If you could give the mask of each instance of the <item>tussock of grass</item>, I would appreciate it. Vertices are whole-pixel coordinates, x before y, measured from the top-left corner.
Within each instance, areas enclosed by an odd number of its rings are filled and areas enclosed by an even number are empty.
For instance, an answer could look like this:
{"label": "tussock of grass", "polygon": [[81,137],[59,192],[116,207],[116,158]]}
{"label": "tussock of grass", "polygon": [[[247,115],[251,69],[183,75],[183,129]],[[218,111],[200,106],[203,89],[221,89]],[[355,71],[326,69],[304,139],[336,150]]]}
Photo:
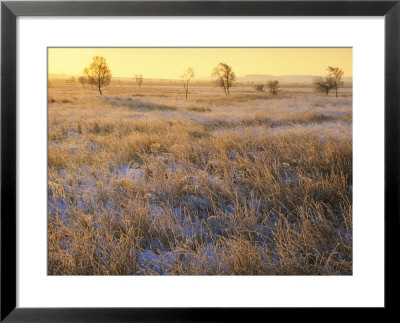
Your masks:
{"label": "tussock of grass", "polygon": [[210,130],[214,130],[223,128],[248,127],[262,126],[269,127],[277,127],[288,126],[298,124],[320,123],[338,120],[351,121],[351,116],[334,116],[313,112],[306,111],[302,112],[295,112],[283,115],[278,113],[256,113],[254,117],[238,120],[214,119],[205,121],[203,124],[206,129]]}
{"label": "tussock of grass", "polygon": [[206,112],[211,112],[212,110],[208,107],[199,107],[193,106],[191,107],[187,107],[186,110],[194,112],[201,112],[199,113]]}
{"label": "tussock of grass", "polygon": [[60,103],[64,104],[68,103],[72,103],[72,101],[67,99],[61,99],[49,98],[48,101],[48,103]]}
{"label": "tussock of grass", "polygon": [[133,99],[129,97],[128,98],[114,97],[106,97],[105,96],[104,101],[110,104],[115,107],[122,107],[120,106],[127,108],[131,110],[148,111],[158,111],[156,110],[165,111],[172,111],[177,109],[176,107],[163,104],[159,104],[151,102],[148,102],[136,99]]}

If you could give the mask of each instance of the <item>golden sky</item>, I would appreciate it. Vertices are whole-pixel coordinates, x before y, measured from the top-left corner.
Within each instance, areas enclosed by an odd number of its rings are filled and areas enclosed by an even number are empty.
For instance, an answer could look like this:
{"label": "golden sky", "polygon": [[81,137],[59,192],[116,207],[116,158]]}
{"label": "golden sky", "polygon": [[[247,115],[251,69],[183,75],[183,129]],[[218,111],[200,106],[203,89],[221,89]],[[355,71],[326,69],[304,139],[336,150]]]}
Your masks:
{"label": "golden sky", "polygon": [[146,78],[164,78],[177,79],[188,67],[192,67],[196,73],[196,77],[207,78],[211,77],[211,72],[214,66],[221,62],[227,63],[232,66],[236,76],[243,76],[251,74],[274,75],[326,75],[327,66],[341,67],[345,72],[344,76],[352,76],[352,48],[48,48],[48,74],[81,75],[84,68],[89,66],[93,56],[104,56],[114,77],[132,77],[136,74],[142,74]]}

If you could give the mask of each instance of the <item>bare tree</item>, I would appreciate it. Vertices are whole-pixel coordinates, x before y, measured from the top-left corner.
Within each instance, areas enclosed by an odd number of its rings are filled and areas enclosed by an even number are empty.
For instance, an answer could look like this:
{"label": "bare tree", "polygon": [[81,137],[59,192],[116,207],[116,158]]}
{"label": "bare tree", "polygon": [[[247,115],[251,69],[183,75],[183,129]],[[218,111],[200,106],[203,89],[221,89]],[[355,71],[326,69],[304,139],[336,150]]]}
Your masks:
{"label": "bare tree", "polygon": [[224,63],[219,63],[213,70],[211,75],[217,79],[218,85],[222,87],[226,95],[229,95],[229,90],[236,78],[231,66],[228,65]]}
{"label": "bare tree", "polygon": [[334,78],[330,77],[322,78],[324,77],[316,77],[314,80],[314,86],[316,91],[319,92],[324,93],[327,95],[329,95],[329,91],[333,89],[335,86],[335,82]]}
{"label": "bare tree", "polygon": [[328,69],[327,67],[329,77],[333,79],[333,88],[335,89],[336,93],[336,97],[338,97],[338,88],[344,85],[343,84],[342,80],[341,80],[344,74],[344,72],[341,68],[328,66]]}
{"label": "bare tree", "polygon": [[136,82],[139,87],[140,88],[143,83],[143,78],[142,74],[135,74],[135,78]]}
{"label": "bare tree", "polygon": [[261,84],[256,84],[253,86],[254,88],[257,92],[262,92],[262,94],[265,90],[265,85]]}
{"label": "bare tree", "polygon": [[277,80],[272,80],[267,82],[267,86],[269,90],[269,92],[273,95],[277,95],[279,91],[279,81]]}
{"label": "bare tree", "polygon": [[194,72],[193,68],[189,67],[191,68],[187,68],[185,71],[181,76],[182,81],[185,91],[185,100],[187,101],[189,89],[189,83],[191,79],[195,76],[195,72]]}
{"label": "bare tree", "polygon": [[87,78],[84,76],[80,76],[79,79],[80,84],[81,82],[82,87],[85,87],[85,85],[87,82]]}
{"label": "bare tree", "polygon": [[112,76],[111,72],[108,66],[105,58],[100,56],[94,56],[92,62],[88,69],[84,69],[84,73],[87,73],[89,81],[91,84],[95,85],[101,95],[102,95],[102,93],[101,88],[110,84]]}
{"label": "bare tree", "polygon": [[94,84],[94,80],[90,77],[89,72],[89,68],[85,68],[83,71],[83,73],[86,78],[87,85],[88,84],[90,84],[92,89],[93,89]]}

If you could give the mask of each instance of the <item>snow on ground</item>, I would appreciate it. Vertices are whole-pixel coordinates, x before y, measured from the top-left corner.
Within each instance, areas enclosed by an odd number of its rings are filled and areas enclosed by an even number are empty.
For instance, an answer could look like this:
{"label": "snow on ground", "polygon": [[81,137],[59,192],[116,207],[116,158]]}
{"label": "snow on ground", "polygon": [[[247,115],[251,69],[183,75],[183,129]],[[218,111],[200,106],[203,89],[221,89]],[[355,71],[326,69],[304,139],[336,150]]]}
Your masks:
{"label": "snow on ground", "polygon": [[[102,118],[111,122],[132,119],[145,120],[149,122],[187,121],[203,124],[217,120],[239,123],[232,127],[211,129],[211,138],[234,135],[248,135],[261,138],[266,138],[283,134],[306,135],[318,138],[323,141],[328,137],[339,140],[352,139],[352,120],[335,119],[321,122],[296,122],[268,127],[262,124],[249,126],[239,124],[243,120],[252,119],[259,113],[277,120],[292,113],[310,112],[336,117],[352,115],[352,96],[340,98],[317,96],[308,93],[309,89],[304,90],[296,89],[292,91],[287,89],[277,98],[258,96],[254,99],[231,101],[221,95],[216,102],[203,102],[202,97],[210,88],[198,88],[194,94],[194,101],[188,104],[175,94],[180,91],[173,87],[156,96],[143,96],[111,95],[106,92],[104,96],[93,99],[92,95],[71,98],[71,103],[62,104],[56,101],[51,115],[56,120],[70,119],[79,124],[84,114],[85,122]],[[114,210],[118,213],[121,207],[116,200],[110,199],[118,183],[122,180],[132,181],[135,185],[148,188],[149,214],[153,221],[162,222],[167,214],[161,191],[168,195],[168,190],[149,179],[144,165],[132,163],[128,164],[110,163],[98,167],[95,171],[86,165],[78,168],[64,169],[49,173],[48,211],[50,217],[57,217],[67,226],[72,222],[74,206],[86,212]],[[235,208],[232,201],[219,205],[221,213],[211,215],[214,201],[210,200],[202,191],[204,184],[210,182],[213,186],[222,188],[227,185],[223,179],[191,169],[197,177],[188,179],[189,192],[183,195],[178,205],[173,206],[171,217],[174,225],[172,231],[179,233],[181,239],[188,244],[202,239],[204,245],[199,252],[210,267],[217,267],[223,254],[223,247],[211,244],[215,236],[227,237],[237,229],[229,219],[235,215]],[[171,250],[161,241],[150,241],[147,248],[136,253],[141,272],[163,274],[167,265],[172,264],[178,259],[186,259],[186,263],[199,262],[199,258],[193,259],[189,250]],[[49,149],[55,148],[78,153],[81,136],[76,130],[65,130],[64,141],[49,141]],[[169,154],[159,152],[160,147],[153,144],[150,151],[155,155],[148,160],[155,160],[167,170],[173,173],[185,171],[185,166],[180,164]],[[247,229],[267,235],[278,221],[270,215],[266,225],[249,221],[243,224]],[[270,201],[253,199],[248,199],[246,207],[258,213],[261,220],[264,216],[263,211]],[[282,185],[298,184],[302,179],[286,170],[283,164],[280,177]],[[262,160],[271,152],[263,151],[247,151],[246,155],[251,161]],[[83,148],[90,154],[99,152],[99,145],[88,140]],[[234,162],[241,156],[237,150],[231,149],[227,154],[229,161]],[[338,229],[336,234],[347,242],[352,238],[348,233]],[[261,249],[269,247],[263,239],[257,240]],[[108,196],[106,205],[99,207],[104,195]],[[303,96],[291,95],[294,91],[308,94]],[[203,273],[213,270],[208,266]],[[228,269],[218,268],[221,272]],[[200,264],[193,263],[194,268]],[[174,94],[169,96],[168,90]],[[176,144],[177,152],[180,144]],[[188,212],[194,215],[188,217]],[[233,176],[241,177],[238,173]]]}

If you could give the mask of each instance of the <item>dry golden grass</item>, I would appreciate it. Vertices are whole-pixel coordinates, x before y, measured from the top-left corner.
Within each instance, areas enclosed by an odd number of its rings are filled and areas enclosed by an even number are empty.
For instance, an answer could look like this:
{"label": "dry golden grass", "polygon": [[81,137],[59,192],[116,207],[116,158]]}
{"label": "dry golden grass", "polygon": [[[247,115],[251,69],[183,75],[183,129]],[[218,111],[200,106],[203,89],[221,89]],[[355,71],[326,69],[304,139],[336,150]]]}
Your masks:
{"label": "dry golden grass", "polygon": [[176,87],[151,87],[111,86],[105,89],[103,97],[88,87],[58,84],[49,89],[48,126],[48,274],[54,275],[352,275],[352,117],[351,94],[336,98],[307,93],[286,92],[276,98],[251,92],[250,88],[233,88],[231,97],[226,97],[216,88],[192,88],[185,103],[183,89]]}

